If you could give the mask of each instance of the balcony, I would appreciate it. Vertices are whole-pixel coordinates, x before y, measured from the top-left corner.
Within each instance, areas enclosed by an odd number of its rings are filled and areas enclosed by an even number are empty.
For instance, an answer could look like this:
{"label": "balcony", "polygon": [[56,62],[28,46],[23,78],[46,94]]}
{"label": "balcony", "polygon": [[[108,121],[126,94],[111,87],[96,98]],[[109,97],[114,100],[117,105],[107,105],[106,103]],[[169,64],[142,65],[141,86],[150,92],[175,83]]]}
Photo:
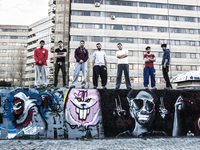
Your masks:
{"label": "balcony", "polygon": [[50,69],[49,72],[50,75],[53,75],[54,74],[54,70],[52,69]]}
{"label": "balcony", "polygon": [[52,23],[55,23],[55,17],[52,18]]}
{"label": "balcony", "polygon": [[56,5],[56,0],[49,0],[48,5],[51,6],[52,4]]}
{"label": "balcony", "polygon": [[49,14],[53,13],[54,15],[56,12],[56,6],[49,8],[48,11]]}
{"label": "balcony", "polygon": [[51,43],[54,43],[54,36],[52,36],[51,39]]}
{"label": "balcony", "polygon": [[52,58],[54,57],[50,58],[50,63],[54,63],[54,58]]}
{"label": "balcony", "polygon": [[55,52],[54,47],[51,47],[51,53],[54,53]]}
{"label": "balcony", "polygon": [[53,33],[55,33],[55,28],[53,26],[51,29],[52,34]]}

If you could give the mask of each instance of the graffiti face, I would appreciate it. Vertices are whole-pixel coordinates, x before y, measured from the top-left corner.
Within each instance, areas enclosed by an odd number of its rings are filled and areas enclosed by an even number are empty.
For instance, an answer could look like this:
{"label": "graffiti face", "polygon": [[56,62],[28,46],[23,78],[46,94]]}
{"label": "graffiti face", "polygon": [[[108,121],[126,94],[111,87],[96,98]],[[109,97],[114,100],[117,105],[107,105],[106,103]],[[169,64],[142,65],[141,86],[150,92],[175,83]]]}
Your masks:
{"label": "graffiti face", "polygon": [[19,98],[15,97],[14,96],[13,105],[13,114],[16,115],[21,115],[23,113],[24,109],[24,101]]}
{"label": "graffiti face", "polygon": [[99,98],[97,90],[93,89],[81,90],[83,89],[72,89],[69,94],[66,106],[66,113],[65,118],[66,116],[67,122],[71,125],[77,125],[78,127],[83,126],[84,126],[86,129],[88,125],[95,125],[97,124],[99,120],[98,117],[100,109],[99,104]]}
{"label": "graffiti face", "polygon": [[131,99],[129,100],[130,108],[130,113],[136,120],[139,124],[143,124],[148,123],[151,119],[155,111],[155,105],[153,97],[148,93],[144,91],[140,91],[142,92],[139,92],[137,96],[135,97],[137,98]]}

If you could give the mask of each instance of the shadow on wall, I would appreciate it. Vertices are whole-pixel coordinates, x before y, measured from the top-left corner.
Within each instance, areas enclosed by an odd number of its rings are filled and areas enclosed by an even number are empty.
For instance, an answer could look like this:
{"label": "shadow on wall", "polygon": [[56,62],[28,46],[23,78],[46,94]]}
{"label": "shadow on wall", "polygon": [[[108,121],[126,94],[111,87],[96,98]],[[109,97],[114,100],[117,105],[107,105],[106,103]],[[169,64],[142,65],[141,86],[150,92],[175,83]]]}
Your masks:
{"label": "shadow on wall", "polygon": [[105,138],[110,137],[118,138],[129,137],[180,136],[198,136],[200,132],[200,90],[135,90],[127,91],[129,90],[83,89],[49,88],[45,89],[21,88],[11,88],[0,88],[0,135],[1,139],[21,138],[51,138],[58,139],[67,138],[71,139],[92,138]]}

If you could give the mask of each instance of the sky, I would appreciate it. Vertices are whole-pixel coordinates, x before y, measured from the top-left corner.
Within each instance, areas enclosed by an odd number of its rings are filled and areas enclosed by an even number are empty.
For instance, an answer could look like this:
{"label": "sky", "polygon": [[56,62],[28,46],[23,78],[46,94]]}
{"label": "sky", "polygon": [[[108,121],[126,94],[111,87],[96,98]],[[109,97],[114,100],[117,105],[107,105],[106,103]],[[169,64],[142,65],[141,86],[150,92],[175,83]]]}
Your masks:
{"label": "sky", "polygon": [[0,0],[0,25],[29,25],[38,21],[48,16],[48,4],[49,0]]}

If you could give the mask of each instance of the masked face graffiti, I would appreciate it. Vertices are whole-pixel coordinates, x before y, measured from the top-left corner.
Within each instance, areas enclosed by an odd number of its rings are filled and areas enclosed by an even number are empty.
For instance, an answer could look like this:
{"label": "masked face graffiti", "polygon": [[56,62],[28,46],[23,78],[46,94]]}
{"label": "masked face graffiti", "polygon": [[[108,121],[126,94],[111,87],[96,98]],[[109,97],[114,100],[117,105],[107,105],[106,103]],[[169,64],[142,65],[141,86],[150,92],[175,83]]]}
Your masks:
{"label": "masked face graffiti", "polygon": [[44,119],[43,119],[35,102],[38,100],[36,99],[32,99],[24,93],[22,92],[17,92],[19,93],[15,93],[12,98],[10,96],[10,103],[9,101],[11,107],[6,107],[9,108],[10,108],[10,112],[12,113],[14,117],[12,121],[14,128],[19,129],[19,132],[10,134],[9,133],[10,137],[21,137],[25,135],[35,135],[39,133],[40,131],[42,134],[46,127]]}
{"label": "masked face graffiti", "polygon": [[99,96],[97,90],[93,89],[81,90],[83,89],[72,89],[69,94],[68,97],[66,104],[65,111],[65,117],[67,121],[70,125],[79,127],[82,126],[86,128],[89,126],[93,126],[97,124],[99,121],[99,114],[100,110],[99,103]]}
{"label": "masked face graffiti", "polygon": [[[36,101],[34,100],[32,100],[23,93],[21,92],[20,92],[14,95],[13,106],[13,114],[15,117],[16,124],[21,124],[26,122],[26,124],[28,123],[27,120],[32,120],[27,117],[33,116],[30,114],[33,114],[34,110],[34,106],[36,106],[36,104],[32,102]],[[30,111],[31,110],[33,111]]]}
{"label": "masked face graffiti", "polygon": [[149,122],[153,117],[155,113],[155,106],[154,99],[151,94],[150,94],[145,91],[140,91],[135,98],[127,98],[129,102],[130,108],[130,113],[133,118],[135,118],[136,122],[140,124],[141,125],[143,125]]}

